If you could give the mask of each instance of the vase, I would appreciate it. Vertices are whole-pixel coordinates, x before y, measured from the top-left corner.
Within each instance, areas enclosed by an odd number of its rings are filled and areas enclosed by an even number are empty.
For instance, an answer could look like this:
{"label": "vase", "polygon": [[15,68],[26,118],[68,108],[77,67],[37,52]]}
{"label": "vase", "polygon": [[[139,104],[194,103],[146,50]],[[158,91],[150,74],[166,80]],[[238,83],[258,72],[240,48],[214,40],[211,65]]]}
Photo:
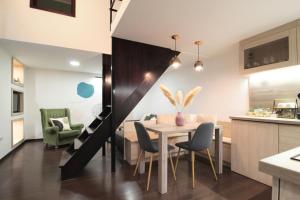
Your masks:
{"label": "vase", "polygon": [[184,126],[184,118],[182,113],[180,112],[178,112],[175,119],[175,122],[177,126]]}

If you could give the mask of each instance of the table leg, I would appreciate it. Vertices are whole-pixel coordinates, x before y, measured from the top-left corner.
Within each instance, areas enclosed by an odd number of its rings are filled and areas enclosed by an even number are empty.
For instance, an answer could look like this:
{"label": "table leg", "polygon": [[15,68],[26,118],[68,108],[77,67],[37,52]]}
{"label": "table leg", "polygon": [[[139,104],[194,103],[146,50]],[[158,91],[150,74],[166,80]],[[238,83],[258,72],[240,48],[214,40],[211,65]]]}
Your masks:
{"label": "table leg", "polygon": [[140,159],[139,170],[139,174],[144,174],[145,172],[145,152],[143,152]]}
{"label": "table leg", "polygon": [[191,141],[192,137],[192,132],[188,132],[188,140]]}
{"label": "table leg", "polygon": [[167,150],[168,144],[168,139],[167,134],[160,133],[159,136],[159,151],[158,170],[158,189],[161,194],[167,193],[167,181],[168,173],[167,169],[168,165],[168,148]]}
{"label": "table leg", "polygon": [[223,172],[223,137],[222,130],[221,128],[217,128],[216,130],[215,128],[215,159],[216,171],[218,174],[222,174]]}
{"label": "table leg", "polygon": [[280,191],[279,193],[280,189],[280,179],[276,177],[273,176],[272,185],[272,200],[276,200],[280,199]]}
{"label": "table leg", "polygon": [[[188,141],[191,141],[192,139],[192,132],[188,132]],[[192,153],[190,150],[189,153],[190,160],[192,163]]]}

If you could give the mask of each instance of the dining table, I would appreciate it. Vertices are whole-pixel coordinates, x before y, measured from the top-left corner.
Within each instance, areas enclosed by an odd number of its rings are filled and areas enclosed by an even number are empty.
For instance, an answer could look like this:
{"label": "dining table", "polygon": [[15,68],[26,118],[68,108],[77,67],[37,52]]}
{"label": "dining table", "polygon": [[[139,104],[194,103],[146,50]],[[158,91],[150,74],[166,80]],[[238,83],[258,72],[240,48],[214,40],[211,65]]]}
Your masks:
{"label": "dining table", "polygon": [[[191,124],[186,124],[182,126],[178,126],[171,124],[161,124],[145,125],[146,130],[158,134],[158,146],[159,150],[158,159],[158,191],[162,194],[167,193],[168,183],[168,138],[179,133],[188,133],[188,139],[191,140],[194,133],[200,124],[201,123],[189,123]],[[215,151],[214,155],[216,172],[221,175],[223,171],[223,143],[222,126],[216,124],[214,128]],[[141,174],[145,173],[145,164],[144,153],[141,157],[139,168],[139,173]]]}

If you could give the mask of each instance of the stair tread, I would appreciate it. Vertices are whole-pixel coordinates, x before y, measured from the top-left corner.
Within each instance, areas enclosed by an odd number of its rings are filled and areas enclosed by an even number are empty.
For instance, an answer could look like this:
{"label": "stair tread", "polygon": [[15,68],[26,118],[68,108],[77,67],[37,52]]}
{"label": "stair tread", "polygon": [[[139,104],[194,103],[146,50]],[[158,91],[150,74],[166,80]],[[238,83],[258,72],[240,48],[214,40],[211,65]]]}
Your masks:
{"label": "stair tread", "polygon": [[85,140],[84,138],[75,138],[74,143],[75,141],[75,140],[80,143],[82,144]]}
{"label": "stair tread", "polygon": [[90,135],[88,133],[85,135],[81,135],[76,139],[78,139],[83,142],[84,141],[88,138],[89,138]]}
{"label": "stair tread", "polygon": [[97,117],[99,120],[103,120],[105,118],[103,117],[98,115]]}
{"label": "stair tread", "polygon": [[79,149],[84,142],[86,140],[77,138],[74,140],[74,149],[77,150]]}
{"label": "stair tread", "polygon": [[64,166],[67,161],[73,156],[66,151],[63,151],[62,153],[60,162],[59,167],[60,167]]}
{"label": "stair tread", "polygon": [[86,129],[88,133],[89,134],[93,134],[94,133],[94,129],[90,128],[91,127],[86,127]]}
{"label": "stair tread", "polygon": [[85,138],[76,138],[82,143],[83,143],[89,138],[87,137]]}

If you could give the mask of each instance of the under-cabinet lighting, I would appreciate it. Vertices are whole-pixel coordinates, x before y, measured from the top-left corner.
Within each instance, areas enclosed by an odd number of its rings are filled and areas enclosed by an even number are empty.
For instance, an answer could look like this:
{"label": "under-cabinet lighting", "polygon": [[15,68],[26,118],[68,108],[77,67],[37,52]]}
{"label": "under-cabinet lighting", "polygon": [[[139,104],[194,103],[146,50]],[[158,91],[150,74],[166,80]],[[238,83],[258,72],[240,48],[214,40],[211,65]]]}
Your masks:
{"label": "under-cabinet lighting", "polygon": [[80,62],[76,60],[72,60],[69,62],[72,67],[79,67],[80,66]]}
{"label": "under-cabinet lighting", "polygon": [[258,83],[263,84],[269,81],[271,81],[277,83],[286,82],[286,80],[292,81],[291,80],[299,79],[300,77],[300,65],[296,65],[294,66],[286,67],[272,70],[261,72],[255,73],[250,75],[249,77],[249,81],[253,83]]}

